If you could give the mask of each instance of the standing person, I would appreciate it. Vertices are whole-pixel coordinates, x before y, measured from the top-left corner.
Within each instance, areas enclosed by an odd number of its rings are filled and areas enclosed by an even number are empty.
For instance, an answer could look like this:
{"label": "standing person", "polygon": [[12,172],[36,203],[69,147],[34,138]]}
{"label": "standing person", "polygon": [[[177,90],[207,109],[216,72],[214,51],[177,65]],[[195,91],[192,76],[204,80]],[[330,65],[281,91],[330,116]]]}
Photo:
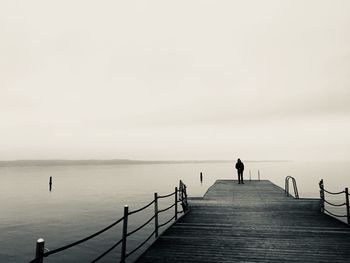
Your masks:
{"label": "standing person", "polygon": [[243,179],[244,164],[243,163],[240,159],[238,159],[236,164],[235,167],[237,169],[238,175],[238,183],[241,184],[241,183],[244,184]]}

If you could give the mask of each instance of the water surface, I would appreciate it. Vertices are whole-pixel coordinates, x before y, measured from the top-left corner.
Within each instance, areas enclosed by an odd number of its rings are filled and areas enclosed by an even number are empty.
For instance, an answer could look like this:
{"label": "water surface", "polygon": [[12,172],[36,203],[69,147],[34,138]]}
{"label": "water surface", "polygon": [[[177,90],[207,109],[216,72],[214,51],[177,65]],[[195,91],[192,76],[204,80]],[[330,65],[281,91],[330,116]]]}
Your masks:
{"label": "water surface", "polygon": [[[187,183],[189,196],[202,196],[208,188],[218,179],[236,179],[236,174],[233,168],[234,163],[188,163],[184,164],[164,164],[67,166],[0,167],[0,207],[1,211],[0,218],[1,243],[0,262],[27,262],[33,257],[36,239],[42,237],[46,240],[46,248],[53,249],[89,235],[104,227],[122,216],[124,205],[128,204],[131,210],[139,208],[152,200],[154,191],[164,195],[172,192],[180,179]],[[350,169],[350,162],[329,163],[325,162],[253,162],[245,164],[246,168],[244,176],[246,180],[257,179],[258,169],[262,179],[267,179],[284,188],[284,180],[287,175],[295,176],[301,197],[319,197],[318,181],[323,178],[325,182],[325,187],[332,191],[339,191],[350,185],[348,173]],[[116,227],[99,237],[82,245],[45,259],[46,262],[85,262],[91,260],[119,239],[121,231],[120,227]],[[153,206],[142,213],[130,217],[130,230],[138,226],[150,217],[153,212]],[[130,238],[128,245],[129,252],[134,247],[154,229],[151,223],[149,226]],[[119,256],[119,247],[106,258],[101,262],[114,262]],[[160,209],[167,206],[174,200],[161,200]],[[53,188],[51,193],[48,189],[49,176],[53,176]],[[163,222],[174,213],[170,211],[161,218]],[[200,184],[199,177],[201,171],[205,180]]]}

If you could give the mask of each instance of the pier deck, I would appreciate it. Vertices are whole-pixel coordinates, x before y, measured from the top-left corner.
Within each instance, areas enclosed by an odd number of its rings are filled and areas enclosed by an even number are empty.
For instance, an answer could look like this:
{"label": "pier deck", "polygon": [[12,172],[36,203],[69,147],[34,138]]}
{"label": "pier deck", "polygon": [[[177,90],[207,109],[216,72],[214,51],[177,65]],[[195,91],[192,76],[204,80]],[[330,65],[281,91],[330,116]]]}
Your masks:
{"label": "pier deck", "polygon": [[144,262],[328,262],[350,262],[350,229],[347,225],[319,212],[319,200],[313,199],[295,199],[291,197],[286,197],[283,190],[269,181],[246,181],[243,185],[231,180],[218,180],[208,190],[204,197],[190,200],[190,211],[162,234],[136,262]]}

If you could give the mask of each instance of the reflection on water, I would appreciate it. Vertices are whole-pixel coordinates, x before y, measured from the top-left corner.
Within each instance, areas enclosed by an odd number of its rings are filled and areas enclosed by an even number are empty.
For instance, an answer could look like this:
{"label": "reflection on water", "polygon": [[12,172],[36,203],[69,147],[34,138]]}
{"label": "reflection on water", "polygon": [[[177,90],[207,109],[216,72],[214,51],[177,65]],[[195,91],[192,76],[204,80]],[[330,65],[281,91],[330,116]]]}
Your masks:
{"label": "reflection on water", "polygon": [[[202,196],[208,188],[218,179],[237,179],[233,163],[164,164],[138,165],[80,166],[32,167],[0,167],[1,186],[0,191],[1,208],[0,221],[1,241],[0,262],[25,262],[33,257],[36,239],[42,236],[46,242],[46,247],[53,249],[84,237],[101,229],[122,216],[124,204],[128,204],[131,210],[139,208],[152,200],[154,191],[162,195],[172,192],[180,179],[187,183],[189,196]],[[245,162],[245,179],[249,181],[249,169],[252,179],[258,179],[258,169],[262,179],[268,179],[284,188],[284,179],[288,174],[296,178],[301,197],[319,197],[318,181],[323,178],[327,189],[336,191],[350,185],[347,174],[350,169],[350,163],[310,163],[287,162],[273,163]],[[76,262],[78,256],[82,263],[90,260],[102,252],[120,238],[121,228],[118,226],[93,240],[46,259],[47,262]],[[141,214],[130,216],[130,230],[134,229],[154,214],[152,206]],[[137,235],[131,236],[127,246],[129,250],[137,246],[141,239],[153,231],[154,226],[150,224]],[[118,248],[103,262],[111,262],[120,256]],[[165,208],[174,200],[165,201],[160,204],[160,209]],[[165,221],[172,216],[170,211],[161,220]],[[52,176],[52,188],[49,192],[49,182]],[[202,181],[200,176],[202,171]]]}

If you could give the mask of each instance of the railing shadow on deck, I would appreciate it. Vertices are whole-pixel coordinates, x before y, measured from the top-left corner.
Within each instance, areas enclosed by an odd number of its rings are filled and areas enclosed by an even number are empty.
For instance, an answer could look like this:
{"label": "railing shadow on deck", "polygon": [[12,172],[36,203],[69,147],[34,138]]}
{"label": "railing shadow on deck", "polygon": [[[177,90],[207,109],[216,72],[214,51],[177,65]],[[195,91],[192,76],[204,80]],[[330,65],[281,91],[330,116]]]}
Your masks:
{"label": "railing shadow on deck", "polygon": [[[184,214],[188,211],[188,207],[186,186],[180,179],[179,187],[175,187],[174,192],[166,195],[159,195],[155,192],[153,201],[142,207],[136,210],[130,211],[127,205],[124,208],[124,216],[120,218],[108,226],[93,234],[77,241],[53,250],[49,250],[45,248],[45,242],[43,238],[38,238],[36,245],[36,251],[35,258],[28,263],[43,263],[45,257],[58,253],[78,245],[98,236],[103,233],[122,222],[123,222],[122,233],[122,237],[115,244],[91,261],[91,263],[97,262],[103,258],[121,244],[120,258],[120,262],[125,262],[126,259],[133,254],[149,241],[154,235],[157,240],[159,233],[159,228],[167,225],[173,220],[178,220],[178,214]],[[155,227],[153,232],[142,242],[135,248],[128,253],[126,249],[128,237],[134,234],[153,221],[154,222]],[[154,215],[141,225],[128,233],[128,217],[142,211],[151,206],[154,205]],[[158,207],[158,200],[160,199],[172,197],[174,197],[174,203],[165,209],[159,210]],[[159,214],[171,209],[174,208],[174,215],[164,223],[159,224]],[[182,210],[178,212],[178,203],[181,203]]]}
{"label": "railing shadow on deck", "polygon": [[[347,224],[350,225],[350,216],[349,197],[349,192],[347,186],[343,191],[337,192],[333,192],[329,191],[324,188],[324,182],[322,178],[319,183],[320,190],[321,208],[321,212],[327,214],[336,218],[336,219],[343,218],[347,218]],[[344,203],[336,204],[329,201],[325,199],[325,193],[326,193],[333,196],[344,194],[345,196],[345,201]],[[331,212],[325,208],[325,203],[333,207],[341,207],[345,206],[346,210],[346,215],[342,215],[336,214]]]}

